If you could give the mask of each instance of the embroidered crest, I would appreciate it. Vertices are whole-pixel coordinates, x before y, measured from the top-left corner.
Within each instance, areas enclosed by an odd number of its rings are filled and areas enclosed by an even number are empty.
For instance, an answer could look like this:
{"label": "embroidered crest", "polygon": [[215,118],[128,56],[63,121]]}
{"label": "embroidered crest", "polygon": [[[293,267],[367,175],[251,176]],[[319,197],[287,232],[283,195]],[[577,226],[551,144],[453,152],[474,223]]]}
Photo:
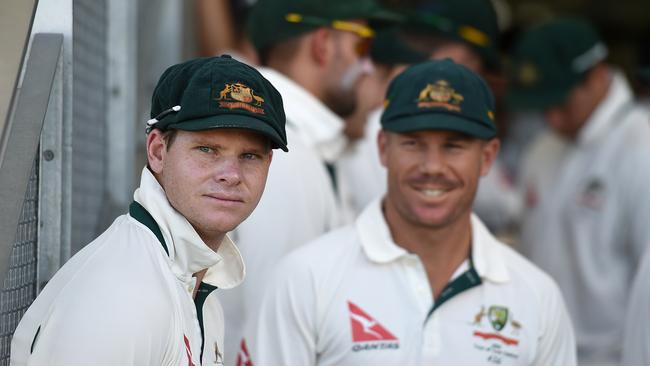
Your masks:
{"label": "embroidered crest", "polygon": [[491,324],[495,330],[499,331],[503,329],[507,323],[508,319],[508,308],[501,306],[490,306],[488,313],[488,318]]}
{"label": "embroidered crest", "polygon": [[226,83],[224,87],[220,92],[216,100],[219,101],[219,107],[231,109],[244,109],[257,114],[266,114],[263,108],[264,98],[255,94],[254,90],[243,83],[236,82],[230,84]]}
{"label": "embroidered crest", "polygon": [[465,99],[462,95],[455,92],[455,91],[446,80],[439,80],[432,84],[427,84],[420,92],[417,100],[419,108],[423,108],[442,107],[452,111],[460,112],[461,110],[460,103]]}
{"label": "embroidered crest", "polygon": [[592,178],[585,186],[578,198],[578,204],[584,207],[596,210],[600,209],[603,205],[605,201],[605,186],[598,178]]}

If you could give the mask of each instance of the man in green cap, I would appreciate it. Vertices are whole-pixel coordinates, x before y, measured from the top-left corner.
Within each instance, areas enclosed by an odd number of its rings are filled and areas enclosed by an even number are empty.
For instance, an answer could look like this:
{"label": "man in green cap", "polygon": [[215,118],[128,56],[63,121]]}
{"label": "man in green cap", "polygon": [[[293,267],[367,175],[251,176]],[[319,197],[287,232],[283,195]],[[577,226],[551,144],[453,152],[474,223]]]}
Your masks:
{"label": "man in green cap", "polygon": [[539,25],[523,35],[515,48],[509,98],[513,106],[541,111],[550,129],[533,142],[524,160],[521,181],[525,191],[526,209],[522,225],[521,251],[555,278],[563,292],[576,329],[580,365],[619,365],[621,356],[622,335],[630,285],[638,267],[638,262],[650,242],[650,192],[647,187],[650,177],[650,133],[649,114],[635,102],[631,89],[621,73],[606,63],[607,48],[591,25],[580,19],[562,18]]}
{"label": "man in green cap", "polygon": [[257,366],[275,365],[292,366],[334,365],[341,366],[391,365],[508,365],[571,366],[576,364],[573,331],[558,287],[547,275],[494,237],[471,211],[479,179],[488,173],[500,147],[494,122],[494,99],[486,83],[470,70],[447,59],[427,62],[411,67],[398,76],[389,87],[378,141],[381,161],[388,170],[387,192],[368,206],[353,224],[334,231],[294,251],[283,260],[267,288],[255,321],[247,328],[246,339],[251,364]]}
{"label": "man in green cap", "polygon": [[281,257],[292,249],[334,228],[351,220],[351,215],[340,200],[346,189],[339,181],[334,166],[347,144],[343,118],[355,109],[357,83],[373,68],[367,55],[374,31],[371,25],[379,21],[389,21],[393,15],[383,10],[372,0],[260,0],[254,5],[248,20],[249,35],[258,52],[262,66],[259,71],[278,88],[283,97],[287,114],[287,132],[292,144],[291,153],[277,157],[270,171],[266,191],[255,213],[238,228],[235,235],[250,268],[254,268],[243,285],[235,291],[223,295],[223,303],[227,313],[236,315],[227,319],[227,327],[234,336],[226,346],[227,351],[240,348],[240,338],[236,337],[248,314],[256,314],[259,295],[268,284],[267,275]]}
{"label": "man in green cap", "polygon": [[244,264],[237,248],[227,235],[252,212],[262,195],[274,147],[286,150],[285,119],[281,97],[277,90],[254,69],[226,56],[192,60],[169,67],[162,75],[153,94],[150,120],[147,124],[146,148],[148,161],[128,213],[117,218],[110,228],[73,257],[58,271],[24,315],[13,337],[11,351],[11,365],[54,366],[72,365],[141,366],[223,364],[224,334],[223,313],[213,291],[237,286],[244,278]]}
{"label": "man in green cap", "polygon": [[[410,64],[429,59],[439,59],[450,58],[478,73],[489,80],[496,80],[500,72],[499,41],[500,37],[496,12],[491,0],[420,0],[409,6],[403,6],[398,9],[407,15],[408,20],[389,32],[379,32],[372,45],[371,51],[377,72],[366,80],[383,77],[383,81],[374,83],[383,86],[382,95],[391,79]],[[379,118],[383,106],[369,113],[364,138],[356,142],[340,163],[341,176],[349,187],[351,201],[355,211],[360,212],[365,205],[385,191],[385,169],[378,160],[376,138],[380,127]],[[475,210],[491,229],[505,230],[519,213],[521,204],[518,195],[503,164],[498,159],[489,175],[482,179],[475,204]],[[377,91],[366,93],[362,85],[361,94],[372,95]]]}

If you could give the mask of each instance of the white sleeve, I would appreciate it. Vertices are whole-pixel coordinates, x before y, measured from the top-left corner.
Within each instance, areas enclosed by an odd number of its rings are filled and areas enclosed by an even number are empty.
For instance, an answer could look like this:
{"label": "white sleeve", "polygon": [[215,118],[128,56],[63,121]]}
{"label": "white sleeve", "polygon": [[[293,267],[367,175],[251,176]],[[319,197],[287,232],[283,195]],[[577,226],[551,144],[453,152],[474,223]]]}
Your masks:
{"label": "white sleeve", "polygon": [[648,250],[645,255],[636,277],[632,290],[627,315],[624,341],[623,346],[623,366],[650,365],[650,284],[648,280],[650,277],[650,250]]}
{"label": "white sleeve", "polygon": [[316,342],[317,338],[316,303],[313,278],[307,266],[295,260],[291,260],[293,256],[289,256],[275,274],[273,281],[267,282],[270,286],[266,291],[257,314],[246,326],[244,340],[249,347],[251,363],[256,366],[311,366],[316,365]]}
{"label": "white sleeve", "polygon": [[573,366],[577,365],[576,354],[576,345],[574,333],[571,321],[563,299],[559,289],[553,281],[547,293],[543,294],[542,302],[543,302],[542,310],[541,329],[538,340],[538,350],[533,365],[538,366]]}
{"label": "white sleeve", "polygon": [[[165,359],[168,355],[167,348],[171,342],[171,330],[174,322],[169,318],[170,311],[164,301],[154,305],[160,297],[156,297],[150,301],[144,298],[150,294],[137,286],[123,286],[127,289],[120,291],[96,291],[83,293],[79,292],[73,296],[58,296],[46,317],[32,328],[35,336],[31,337],[25,364],[31,366],[67,366],[84,365],[107,366],[159,366],[168,364]],[[140,289],[141,295],[135,294]]]}

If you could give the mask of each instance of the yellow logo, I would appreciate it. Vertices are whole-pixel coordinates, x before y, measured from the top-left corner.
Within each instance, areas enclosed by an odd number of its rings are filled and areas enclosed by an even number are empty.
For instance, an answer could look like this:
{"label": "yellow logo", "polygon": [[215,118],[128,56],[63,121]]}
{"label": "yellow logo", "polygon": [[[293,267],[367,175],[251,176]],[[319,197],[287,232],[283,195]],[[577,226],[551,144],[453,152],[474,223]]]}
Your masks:
{"label": "yellow logo", "polygon": [[230,84],[226,83],[224,88],[220,92],[218,98],[214,98],[219,101],[219,107],[231,109],[239,108],[244,109],[257,114],[265,114],[262,104],[264,103],[264,98],[255,94],[254,90],[242,83],[237,82]]}
{"label": "yellow logo", "polygon": [[446,80],[439,80],[433,84],[427,84],[425,88],[420,91],[419,96],[417,100],[419,109],[420,108],[444,107],[451,111],[461,112],[460,103],[465,99],[462,95],[455,92],[455,91]]}
{"label": "yellow logo", "polygon": [[538,82],[539,74],[536,66],[531,63],[524,63],[519,67],[517,76],[521,84],[527,86],[531,86]]}

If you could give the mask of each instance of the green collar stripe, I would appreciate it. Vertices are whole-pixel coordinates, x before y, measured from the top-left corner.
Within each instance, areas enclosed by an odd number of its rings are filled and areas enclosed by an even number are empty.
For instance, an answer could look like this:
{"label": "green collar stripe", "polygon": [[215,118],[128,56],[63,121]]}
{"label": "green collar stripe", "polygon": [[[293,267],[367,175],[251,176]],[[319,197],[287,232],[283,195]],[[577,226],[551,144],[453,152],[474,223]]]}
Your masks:
{"label": "green collar stripe", "polygon": [[169,251],[165,243],[164,238],[160,229],[158,225],[154,219],[142,205],[135,201],[133,201],[129,207],[129,212],[130,216],[150,229],[158,239],[166,253],[169,255]]}
{"label": "green collar stripe", "polygon": [[446,285],[439,297],[434,303],[434,305],[427,315],[427,321],[433,312],[447,301],[459,294],[474,287],[481,285],[482,282],[480,277],[473,265],[471,258],[470,257],[469,264],[470,268],[451,282]]}
{"label": "green collar stripe", "polygon": [[207,298],[217,287],[208,284],[204,282],[201,282],[197,291],[196,296],[194,300],[197,313],[197,317],[199,322],[202,340],[200,359],[204,358],[203,357],[204,343],[204,332],[203,313],[202,309],[205,302]]}

